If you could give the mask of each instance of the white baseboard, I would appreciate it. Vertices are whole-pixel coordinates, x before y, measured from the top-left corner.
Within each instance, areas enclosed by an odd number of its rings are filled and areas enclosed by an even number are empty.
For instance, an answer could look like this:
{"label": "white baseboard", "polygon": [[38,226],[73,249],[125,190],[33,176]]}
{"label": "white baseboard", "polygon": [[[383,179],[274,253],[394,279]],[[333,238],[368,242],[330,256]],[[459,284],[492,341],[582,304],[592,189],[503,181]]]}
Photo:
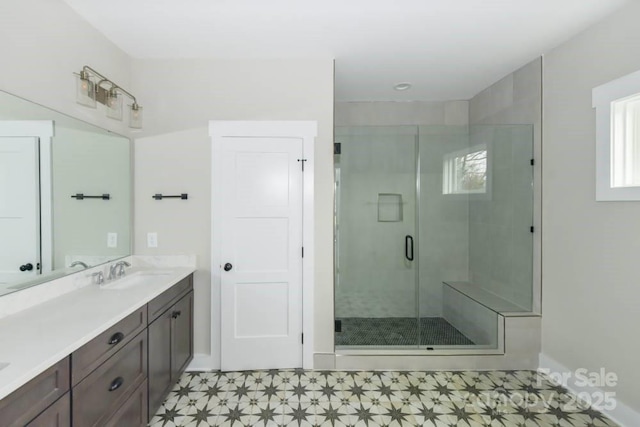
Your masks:
{"label": "white baseboard", "polygon": [[215,367],[214,361],[212,356],[208,354],[194,354],[193,360],[191,362],[188,366],[186,370],[188,372],[196,372],[211,371],[219,369]]}
{"label": "white baseboard", "polygon": [[[610,410],[596,408],[622,427],[631,427],[640,426],[640,413],[616,399],[616,404],[614,409]],[[546,369],[553,373],[573,373],[574,371],[562,365],[558,362],[544,354],[540,352],[539,359],[539,365],[540,369]],[[561,384],[573,393],[578,394],[584,392],[590,394],[604,392],[600,388],[592,386],[585,386],[581,384],[576,384],[577,377],[573,374],[565,381]]]}

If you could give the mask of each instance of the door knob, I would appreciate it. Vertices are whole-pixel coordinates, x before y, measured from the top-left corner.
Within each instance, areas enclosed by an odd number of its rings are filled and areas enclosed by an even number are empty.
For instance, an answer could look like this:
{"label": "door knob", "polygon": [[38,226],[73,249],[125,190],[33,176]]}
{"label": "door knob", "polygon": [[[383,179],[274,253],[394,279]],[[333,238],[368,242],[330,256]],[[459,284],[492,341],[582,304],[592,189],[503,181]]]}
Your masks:
{"label": "door knob", "polygon": [[33,266],[30,262],[19,267],[20,271],[24,272],[25,271],[31,271],[33,270]]}
{"label": "door knob", "polygon": [[225,271],[230,271],[233,267],[231,263],[226,263],[223,268],[224,268]]}

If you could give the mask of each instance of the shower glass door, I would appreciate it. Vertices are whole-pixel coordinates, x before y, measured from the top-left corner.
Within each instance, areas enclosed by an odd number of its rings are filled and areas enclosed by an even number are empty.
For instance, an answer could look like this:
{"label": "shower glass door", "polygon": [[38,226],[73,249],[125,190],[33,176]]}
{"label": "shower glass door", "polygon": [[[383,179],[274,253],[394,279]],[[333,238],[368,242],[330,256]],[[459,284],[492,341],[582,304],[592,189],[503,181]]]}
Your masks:
{"label": "shower glass door", "polygon": [[470,126],[431,125],[416,127],[336,127],[335,166],[335,282],[336,348],[345,350],[366,348],[404,350],[501,352],[503,347],[504,314],[531,312],[533,304],[533,165],[533,127],[529,125],[474,125]]}
{"label": "shower glass door", "polygon": [[416,348],[419,342],[418,299],[418,252],[417,219],[419,162],[416,127],[369,127],[336,127],[335,162],[335,286],[336,346],[342,348],[367,346],[372,347]]}

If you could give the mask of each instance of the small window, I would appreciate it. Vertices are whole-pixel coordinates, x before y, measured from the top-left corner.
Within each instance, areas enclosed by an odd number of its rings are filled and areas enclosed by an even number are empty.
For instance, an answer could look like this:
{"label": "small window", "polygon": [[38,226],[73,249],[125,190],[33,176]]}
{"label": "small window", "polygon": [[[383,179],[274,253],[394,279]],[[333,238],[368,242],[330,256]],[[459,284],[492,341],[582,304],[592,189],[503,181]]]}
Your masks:
{"label": "small window", "polygon": [[640,200],[640,72],[636,72],[593,89],[593,106],[596,110],[596,201],[613,201]]}
{"label": "small window", "polygon": [[628,98],[614,101],[611,104],[611,121],[612,125],[611,134],[611,187],[615,188],[624,187],[635,187],[640,186],[640,93]]}
{"label": "small window", "polygon": [[485,144],[474,146],[466,149],[445,155],[443,162],[443,194],[483,194],[487,193],[487,177],[488,163],[487,148]]}

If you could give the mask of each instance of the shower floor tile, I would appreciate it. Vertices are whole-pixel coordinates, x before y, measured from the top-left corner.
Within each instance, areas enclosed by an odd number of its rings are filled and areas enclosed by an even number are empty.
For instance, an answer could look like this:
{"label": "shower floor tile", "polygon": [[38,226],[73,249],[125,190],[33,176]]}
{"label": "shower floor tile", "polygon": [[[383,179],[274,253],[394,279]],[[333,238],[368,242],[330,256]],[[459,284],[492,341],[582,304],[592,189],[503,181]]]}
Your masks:
{"label": "shower floor tile", "polygon": [[184,374],[161,407],[149,423],[149,427],[208,427],[217,426],[332,427],[361,426],[365,427],[400,426],[467,427],[616,427],[614,423],[598,411],[582,404],[567,390],[550,382],[545,376],[534,371],[461,371],[411,372],[389,371],[316,371],[298,369],[286,370],[231,372],[194,372]]}
{"label": "shower floor tile", "polygon": [[416,318],[399,317],[391,318],[340,318],[342,325],[342,332],[335,332],[335,345],[340,346],[416,346],[418,342],[418,332],[420,336],[419,344],[424,345],[444,346],[451,345],[473,345],[475,344],[444,319],[439,317],[429,317],[421,318],[419,330]]}

